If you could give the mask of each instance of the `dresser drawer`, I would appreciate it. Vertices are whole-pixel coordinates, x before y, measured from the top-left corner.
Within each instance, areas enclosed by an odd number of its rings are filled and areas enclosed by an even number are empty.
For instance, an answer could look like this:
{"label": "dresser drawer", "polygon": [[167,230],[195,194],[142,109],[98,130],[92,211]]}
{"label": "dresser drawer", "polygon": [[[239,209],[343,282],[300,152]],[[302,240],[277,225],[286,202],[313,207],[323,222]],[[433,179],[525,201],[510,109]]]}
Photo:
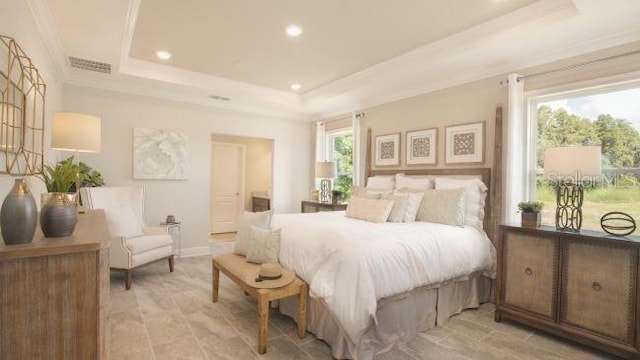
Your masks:
{"label": "dresser drawer", "polygon": [[635,301],[635,289],[638,255],[635,247],[616,246],[608,244],[604,245],[591,241],[565,241],[564,250],[561,309],[560,322],[606,336],[630,345],[634,345],[635,312],[633,308]]}
{"label": "dresser drawer", "polygon": [[504,299],[504,305],[526,311],[553,321],[556,319],[558,262],[559,252],[559,239],[554,237],[534,236],[519,232],[508,231],[504,234],[503,243]]}

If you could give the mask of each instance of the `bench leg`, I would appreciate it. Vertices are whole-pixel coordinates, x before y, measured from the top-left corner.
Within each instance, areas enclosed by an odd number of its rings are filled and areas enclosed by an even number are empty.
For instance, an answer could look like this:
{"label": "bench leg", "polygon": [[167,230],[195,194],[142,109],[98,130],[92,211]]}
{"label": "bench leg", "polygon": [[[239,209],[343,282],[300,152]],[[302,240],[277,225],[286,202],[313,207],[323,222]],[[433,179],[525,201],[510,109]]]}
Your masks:
{"label": "bench leg", "polygon": [[266,351],[267,345],[267,331],[268,327],[269,307],[269,301],[260,297],[258,300],[258,310],[259,330],[258,352],[263,355]]}
{"label": "bench leg", "polygon": [[219,279],[219,269],[216,265],[214,261],[212,259],[212,301],[217,303],[218,299]]}
{"label": "bench leg", "polygon": [[307,299],[307,286],[305,282],[301,286],[300,293],[298,296],[298,312],[297,316],[298,324],[297,322],[298,338],[303,339],[306,335],[306,312],[307,303],[306,305]]}

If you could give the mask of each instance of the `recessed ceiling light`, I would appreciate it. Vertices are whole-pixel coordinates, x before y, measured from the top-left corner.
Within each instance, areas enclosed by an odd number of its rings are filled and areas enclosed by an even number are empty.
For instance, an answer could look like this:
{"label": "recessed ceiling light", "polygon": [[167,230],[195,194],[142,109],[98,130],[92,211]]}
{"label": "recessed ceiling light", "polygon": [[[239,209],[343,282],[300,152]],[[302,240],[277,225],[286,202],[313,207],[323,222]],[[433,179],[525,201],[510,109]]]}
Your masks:
{"label": "recessed ceiling light", "polygon": [[163,51],[156,51],[156,55],[159,59],[163,60],[167,60],[171,58],[172,54],[170,52],[162,50]]}
{"label": "recessed ceiling light", "polygon": [[290,85],[291,90],[296,91],[300,90],[302,86],[301,84],[295,83]]}
{"label": "recessed ceiling light", "polygon": [[301,35],[303,31],[303,30],[300,26],[296,25],[290,25],[286,27],[286,33],[291,37],[297,37]]}

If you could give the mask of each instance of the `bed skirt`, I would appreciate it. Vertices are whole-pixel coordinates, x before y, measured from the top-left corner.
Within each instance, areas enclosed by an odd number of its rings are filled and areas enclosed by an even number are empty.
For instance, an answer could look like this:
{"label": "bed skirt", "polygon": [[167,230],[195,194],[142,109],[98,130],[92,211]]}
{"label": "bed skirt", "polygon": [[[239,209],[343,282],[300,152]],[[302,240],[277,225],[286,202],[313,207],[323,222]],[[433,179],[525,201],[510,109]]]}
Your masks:
{"label": "bed skirt", "polygon": [[[334,318],[321,301],[309,297],[307,305],[307,330],[330,345],[333,357],[339,359],[372,359],[374,355],[386,352],[395,346],[411,341],[418,333],[444,324],[451,316],[459,313],[465,309],[478,307],[482,303],[490,300],[492,285],[491,279],[479,274],[466,280],[451,282],[435,287],[423,287],[379,301],[376,314],[377,322],[372,321],[358,343],[351,341]],[[295,298],[280,299],[280,312],[295,319],[297,306]]]}

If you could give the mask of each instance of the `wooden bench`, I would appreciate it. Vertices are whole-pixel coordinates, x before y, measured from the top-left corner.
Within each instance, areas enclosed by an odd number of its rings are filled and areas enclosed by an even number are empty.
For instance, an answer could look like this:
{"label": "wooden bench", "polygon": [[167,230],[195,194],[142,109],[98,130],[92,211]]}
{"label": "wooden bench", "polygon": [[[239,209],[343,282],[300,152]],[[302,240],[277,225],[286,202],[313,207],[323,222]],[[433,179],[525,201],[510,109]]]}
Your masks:
{"label": "wooden bench", "polygon": [[212,259],[212,298],[213,302],[217,302],[218,298],[219,280],[219,272],[221,271],[232,280],[249,295],[257,300],[258,311],[259,331],[258,351],[261,355],[266,352],[267,344],[267,335],[269,308],[269,302],[275,300],[295,295],[298,295],[297,330],[299,338],[304,338],[306,334],[306,316],[307,284],[297,277],[289,284],[283,287],[270,289],[260,289],[252,287],[245,282],[239,274],[246,274],[248,270],[257,273],[259,265],[246,262],[245,257],[234,254],[226,254]]}

